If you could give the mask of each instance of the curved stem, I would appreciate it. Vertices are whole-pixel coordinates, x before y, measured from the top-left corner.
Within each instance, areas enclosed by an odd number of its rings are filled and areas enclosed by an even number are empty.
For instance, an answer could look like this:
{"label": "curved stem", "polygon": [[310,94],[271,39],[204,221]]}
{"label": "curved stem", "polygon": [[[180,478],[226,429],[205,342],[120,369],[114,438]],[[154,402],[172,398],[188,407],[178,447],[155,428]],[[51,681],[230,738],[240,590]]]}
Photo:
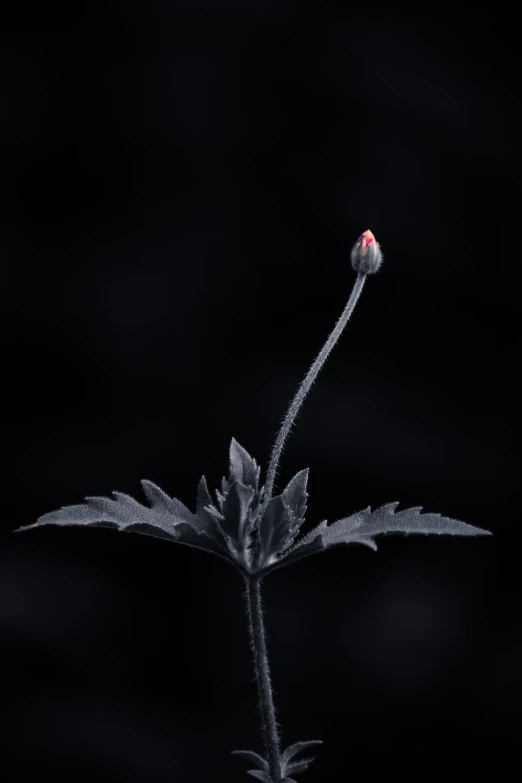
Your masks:
{"label": "curved stem", "polygon": [[281,764],[278,733],[274,707],[262,611],[260,585],[261,579],[245,577],[249,622],[250,645],[254,655],[254,666],[258,690],[259,708],[260,708],[266,756],[269,766],[270,775],[274,783],[278,783],[281,777]]}
{"label": "curved stem", "polygon": [[298,390],[287,412],[273,448],[267,474],[263,502],[259,515],[261,519],[272,496],[276,473],[284,444],[299,410],[312,385],[350,318],[364,286],[366,274],[359,273],[348,301],[338,321],[319,354],[313,363]]}

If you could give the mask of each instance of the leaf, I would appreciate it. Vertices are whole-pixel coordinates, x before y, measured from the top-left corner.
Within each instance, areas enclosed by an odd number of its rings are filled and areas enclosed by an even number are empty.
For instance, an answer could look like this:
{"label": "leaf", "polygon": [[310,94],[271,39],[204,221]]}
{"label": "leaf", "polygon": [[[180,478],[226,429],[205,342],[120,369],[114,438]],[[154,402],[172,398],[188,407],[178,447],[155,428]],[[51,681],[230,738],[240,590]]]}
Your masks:
{"label": "leaf", "polygon": [[308,469],[304,469],[295,475],[282,493],[282,498],[289,515],[290,520],[290,524],[284,544],[279,551],[286,549],[292,545],[305,519],[306,509],[307,493]]}
{"label": "leaf", "polygon": [[322,744],[322,741],[309,741],[305,742],[297,742],[287,748],[281,755],[281,771],[283,776],[294,774],[299,774],[307,770],[315,757],[292,761],[294,757],[303,751],[311,747]]}
{"label": "leaf", "polygon": [[214,537],[217,530],[210,522],[206,523],[195,515],[179,500],[171,498],[152,482],[143,479],[142,485],[151,507],[145,506],[126,494],[113,491],[113,499],[105,497],[87,497],[83,504],[67,506],[43,515],[34,524],[18,528],[19,532],[46,525],[96,527],[105,527],[127,532],[135,532],[197,547],[221,556],[225,555],[226,551],[219,541]]}
{"label": "leaf", "polygon": [[304,759],[299,761],[290,763],[285,769],[285,773],[294,774],[299,774],[308,770],[310,765],[315,759],[315,756],[310,758]]}
{"label": "leaf", "polygon": [[[182,523],[178,526],[179,532],[178,543],[202,549],[222,557],[228,561],[231,561],[229,551],[224,545],[218,530],[208,529],[196,530],[193,526],[186,523]],[[141,532],[133,529],[133,532]]]}
{"label": "leaf", "polygon": [[290,760],[299,753],[311,747],[323,744],[323,742],[319,740],[315,741],[297,742],[293,744],[286,748],[282,754],[281,758],[282,764],[286,766]]}
{"label": "leaf", "polygon": [[289,549],[283,552],[279,558],[265,569],[265,573],[267,573],[315,553],[322,551],[326,549],[323,539],[322,532],[326,527],[328,521],[325,520],[317,526]]}
{"label": "leaf", "polygon": [[363,544],[377,552],[377,546],[373,538],[378,535],[390,533],[451,535],[468,536],[491,535],[491,532],[435,513],[421,513],[423,507],[413,507],[397,512],[398,501],[383,506],[372,512],[370,507],[350,516],[337,521],[328,526],[326,520],[322,522],[299,541],[279,558],[276,563],[270,564],[266,571],[270,571],[327,548],[342,544]]}
{"label": "leaf", "polygon": [[283,500],[296,519],[301,524],[304,520],[306,512],[306,502],[308,497],[307,488],[309,469],[307,468],[297,473],[290,481],[282,493]]}
{"label": "leaf", "polygon": [[311,555],[326,550],[321,534],[318,534],[313,540],[305,544],[298,543],[289,550],[284,552],[273,562],[264,566],[262,571],[266,575],[273,571]]}
{"label": "leaf", "polygon": [[261,567],[263,563],[267,563],[284,549],[292,533],[291,518],[289,511],[284,502],[282,495],[277,495],[270,500],[259,524],[256,551],[256,560]]}
{"label": "leaf", "polygon": [[[289,774],[298,774],[307,770],[314,758],[303,759],[296,761],[290,761],[294,756],[306,749],[323,743],[320,741],[311,741],[307,742],[298,742],[286,749],[281,756],[281,777],[277,783],[284,783],[284,781],[291,783],[296,783],[293,779],[288,777]],[[251,751],[247,751],[239,750],[232,753],[256,764],[261,769],[257,770],[249,770],[248,774],[268,783],[273,783],[270,773],[268,761],[258,754]]]}
{"label": "leaf", "polygon": [[291,546],[304,520],[306,510],[308,469],[304,469],[293,477],[281,494],[270,499],[258,527],[257,554],[257,562],[267,564],[283,551]]}
{"label": "leaf", "polygon": [[217,502],[218,507],[220,512],[222,512],[224,502],[227,496],[230,489],[230,485],[228,481],[223,477],[221,483],[221,491],[216,488],[215,491]]}
{"label": "leaf", "polygon": [[[324,550],[327,546],[328,532],[332,527],[328,527],[327,520],[323,520],[320,524],[306,535],[290,550],[289,559],[297,559],[317,551]],[[371,538],[360,536],[358,532],[350,533],[349,543],[359,543],[368,546],[377,552],[377,547]],[[313,550],[304,552],[314,543],[315,541],[315,546]],[[359,522],[355,521],[354,526]],[[320,536],[320,542],[317,540]]]}
{"label": "leaf", "polygon": [[260,472],[260,468],[256,462],[244,448],[232,437],[229,451],[230,471],[230,482],[237,481],[257,491]]}
{"label": "leaf", "polygon": [[263,771],[269,773],[269,766],[267,760],[260,755],[252,751],[246,750],[231,751],[231,755],[236,755],[242,758],[255,764]]}
{"label": "leaf", "polygon": [[315,541],[318,535],[322,535],[327,528],[327,520],[323,520],[323,521],[297,542],[287,555],[288,556],[302,546],[306,546]]}
{"label": "leaf", "polygon": [[234,481],[223,503],[223,519],[218,522],[220,528],[226,536],[242,547],[249,532],[249,525],[250,521],[249,512],[250,507],[254,493],[254,491],[250,486],[246,486],[238,481]]}
{"label": "leaf", "polygon": [[207,517],[213,521],[218,523],[222,522],[224,518],[222,513],[221,513],[212,505],[204,507],[203,511],[203,517]]}
{"label": "leaf", "polygon": [[[218,507],[220,512],[222,512],[224,497],[218,489],[215,489],[215,491]],[[213,508],[215,506],[211,505],[212,509]],[[216,510],[217,512],[217,509],[213,509]]]}
{"label": "leaf", "polygon": [[372,512],[370,507],[351,516],[337,521],[328,526],[322,534],[324,542],[327,547],[345,543],[368,543],[366,539],[370,539],[377,535],[392,533],[405,533],[470,536],[483,535],[491,535],[490,531],[485,530],[475,527],[463,522],[442,516],[436,513],[421,513],[423,507],[413,507],[397,512],[395,510],[399,502],[395,502],[384,505]]}
{"label": "leaf", "polygon": [[200,517],[204,517],[204,507],[212,505],[212,499],[208,487],[205,476],[202,476],[198,486],[197,497],[196,516]]}
{"label": "leaf", "polygon": [[263,781],[263,783],[273,783],[272,779],[269,774],[262,771],[256,770],[248,770],[247,773],[253,777],[257,778],[259,780]]}
{"label": "leaf", "polygon": [[[141,483],[143,490],[153,510],[158,512],[163,515],[171,515],[179,517],[187,521],[192,521],[194,515],[190,511],[182,502],[175,498],[169,497],[159,486],[148,480],[142,480]],[[131,498],[129,499],[138,505],[141,505]],[[115,495],[120,495],[120,493],[112,493]]]}

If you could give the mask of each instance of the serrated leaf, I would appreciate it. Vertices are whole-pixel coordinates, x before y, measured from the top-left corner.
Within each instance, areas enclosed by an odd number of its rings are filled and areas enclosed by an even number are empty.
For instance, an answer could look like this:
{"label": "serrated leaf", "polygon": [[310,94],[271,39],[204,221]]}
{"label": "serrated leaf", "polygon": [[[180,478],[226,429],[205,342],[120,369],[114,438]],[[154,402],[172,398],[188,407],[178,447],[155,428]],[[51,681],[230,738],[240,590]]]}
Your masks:
{"label": "serrated leaf", "polygon": [[490,531],[485,530],[475,527],[463,522],[442,516],[436,513],[421,513],[423,507],[413,507],[397,512],[398,501],[384,505],[372,512],[369,507],[349,517],[336,521],[326,528],[323,534],[324,542],[327,547],[343,543],[350,543],[356,539],[372,538],[377,535],[389,533],[422,534],[453,535],[466,536],[491,535]]}
{"label": "serrated leaf", "polygon": [[246,750],[238,750],[236,751],[232,751],[231,754],[240,757],[257,765],[261,770],[265,772],[269,772],[269,766],[267,760],[260,755],[252,751]]}
{"label": "serrated leaf", "polygon": [[229,451],[230,473],[230,482],[237,481],[257,491],[260,471],[260,468],[248,452],[232,437]]}
{"label": "serrated leaf", "polygon": [[150,509],[125,493],[113,492],[113,499],[106,497],[87,497],[84,503],[64,507],[41,516],[36,523],[19,528],[19,532],[47,525],[94,527],[104,527],[127,532],[134,532],[190,545],[223,556],[225,551],[218,541],[214,540],[212,523],[205,526],[181,501],[171,498],[152,482],[144,480],[142,484],[145,493],[152,505]]}
{"label": "serrated leaf", "polygon": [[[141,484],[144,492],[153,510],[163,515],[172,515],[188,521],[192,521],[194,515],[190,511],[182,502],[175,498],[170,497],[157,485],[151,481],[147,480],[141,480]],[[112,493],[119,496],[122,493]],[[137,501],[132,502],[137,503]]]}
{"label": "serrated leaf", "polygon": [[373,538],[378,535],[390,533],[449,535],[470,536],[491,535],[491,532],[435,513],[421,513],[422,507],[413,507],[397,512],[398,501],[384,505],[372,512],[370,507],[329,525],[324,521],[306,535],[266,569],[271,571],[314,553],[342,544],[362,544],[377,552],[377,546]]}

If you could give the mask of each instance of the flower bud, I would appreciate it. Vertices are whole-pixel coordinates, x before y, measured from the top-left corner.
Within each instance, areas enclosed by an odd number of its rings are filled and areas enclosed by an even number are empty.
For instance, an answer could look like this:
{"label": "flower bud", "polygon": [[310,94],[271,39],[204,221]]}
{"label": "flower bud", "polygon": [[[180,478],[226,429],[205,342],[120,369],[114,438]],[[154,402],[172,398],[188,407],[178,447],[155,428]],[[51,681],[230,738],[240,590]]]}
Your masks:
{"label": "flower bud", "polygon": [[353,247],[351,253],[351,263],[354,270],[359,273],[366,274],[375,274],[379,269],[383,260],[383,256],[379,244],[370,230],[366,230],[361,235]]}

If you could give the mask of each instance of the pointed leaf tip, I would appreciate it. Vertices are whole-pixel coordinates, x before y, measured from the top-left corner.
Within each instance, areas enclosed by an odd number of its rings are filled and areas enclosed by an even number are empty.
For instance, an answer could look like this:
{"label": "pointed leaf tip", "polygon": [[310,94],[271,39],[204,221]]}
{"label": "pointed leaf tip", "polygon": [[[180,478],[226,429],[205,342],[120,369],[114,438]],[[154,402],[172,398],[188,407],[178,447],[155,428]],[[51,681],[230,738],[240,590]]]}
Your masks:
{"label": "pointed leaf tip", "polygon": [[198,486],[197,494],[196,511],[196,516],[203,517],[203,513],[205,506],[212,506],[212,499],[210,494],[205,476],[203,475],[200,479]]}
{"label": "pointed leaf tip", "polygon": [[189,545],[227,559],[226,551],[218,540],[213,536],[215,527],[213,521],[204,523],[200,520],[180,501],[175,498],[171,498],[152,482],[143,479],[142,486],[151,506],[143,505],[127,494],[115,491],[112,498],[104,497],[86,497],[84,503],[63,507],[43,515],[33,524],[19,530],[27,530],[46,525],[93,527],[102,527],[137,533]]}
{"label": "pointed leaf tip", "polygon": [[232,437],[229,450],[230,472],[230,482],[237,481],[253,488],[257,492],[260,470],[260,468],[248,452],[237,442],[235,438]]}
{"label": "pointed leaf tip", "polygon": [[[157,485],[152,481],[143,479],[140,483],[152,509],[163,514],[170,514],[186,521],[191,521],[193,516],[189,509],[179,500],[168,495]],[[112,493],[117,496],[122,493]]]}
{"label": "pointed leaf tip", "polygon": [[297,473],[289,482],[282,493],[282,497],[286,505],[297,522],[299,527],[304,520],[306,513],[306,502],[308,497],[307,488],[307,483],[310,469],[306,468]]}
{"label": "pointed leaf tip", "polygon": [[397,512],[398,501],[383,505],[372,512],[370,508],[339,520],[327,527],[323,534],[324,542],[327,547],[345,543],[365,543],[370,546],[373,538],[378,535],[391,533],[448,535],[461,536],[474,536],[491,535],[491,532],[454,519],[444,517],[437,513],[422,513],[422,507],[412,507]]}

